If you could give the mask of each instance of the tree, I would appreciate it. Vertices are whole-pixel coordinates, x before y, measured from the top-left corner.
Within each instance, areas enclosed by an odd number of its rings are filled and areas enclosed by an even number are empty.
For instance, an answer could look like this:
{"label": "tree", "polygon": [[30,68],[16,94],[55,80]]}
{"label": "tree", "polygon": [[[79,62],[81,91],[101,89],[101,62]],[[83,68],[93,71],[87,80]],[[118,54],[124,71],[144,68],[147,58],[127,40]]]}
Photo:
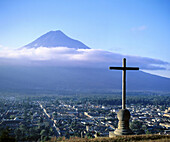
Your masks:
{"label": "tree", "polygon": [[148,134],[152,134],[150,130],[149,132],[148,128],[145,133]]}
{"label": "tree", "polygon": [[17,141],[20,140],[21,140],[21,135],[22,133],[20,129],[18,127],[16,130],[15,128],[14,134],[15,132],[15,137]]}
{"label": "tree", "polygon": [[7,129],[5,130],[3,130],[0,136],[0,142],[15,142],[15,138],[14,138],[10,136],[9,135],[9,130]]}
{"label": "tree", "polygon": [[41,129],[40,135],[43,136],[47,136],[47,133],[45,129],[43,129],[42,131]]}

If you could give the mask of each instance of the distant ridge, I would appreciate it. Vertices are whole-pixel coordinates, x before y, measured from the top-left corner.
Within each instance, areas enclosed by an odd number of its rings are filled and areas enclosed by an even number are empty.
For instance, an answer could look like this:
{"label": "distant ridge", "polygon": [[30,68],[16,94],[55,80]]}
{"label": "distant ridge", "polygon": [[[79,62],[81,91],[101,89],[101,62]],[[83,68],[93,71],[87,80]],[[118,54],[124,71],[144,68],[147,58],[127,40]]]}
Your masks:
{"label": "distant ridge", "polygon": [[27,48],[27,49],[31,48],[46,47],[50,48],[51,47],[63,47],[79,49],[90,49],[90,48],[81,42],[77,40],[72,39],[64,34],[62,31],[58,30],[56,31],[51,31],[39,37],[39,38],[32,42],[28,44],[21,48],[21,49],[23,48]]}

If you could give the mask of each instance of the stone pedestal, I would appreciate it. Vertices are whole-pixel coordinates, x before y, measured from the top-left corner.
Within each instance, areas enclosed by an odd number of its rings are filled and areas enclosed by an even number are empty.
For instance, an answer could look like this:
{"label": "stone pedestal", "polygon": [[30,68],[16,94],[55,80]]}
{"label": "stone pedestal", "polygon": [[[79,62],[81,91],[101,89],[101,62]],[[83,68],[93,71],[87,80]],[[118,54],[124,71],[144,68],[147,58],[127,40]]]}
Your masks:
{"label": "stone pedestal", "polygon": [[118,121],[119,119],[118,127],[114,132],[110,133],[109,132],[109,137],[112,137],[122,135],[132,135],[133,133],[131,129],[130,130],[129,126],[130,112],[126,109],[122,109],[117,113]]}

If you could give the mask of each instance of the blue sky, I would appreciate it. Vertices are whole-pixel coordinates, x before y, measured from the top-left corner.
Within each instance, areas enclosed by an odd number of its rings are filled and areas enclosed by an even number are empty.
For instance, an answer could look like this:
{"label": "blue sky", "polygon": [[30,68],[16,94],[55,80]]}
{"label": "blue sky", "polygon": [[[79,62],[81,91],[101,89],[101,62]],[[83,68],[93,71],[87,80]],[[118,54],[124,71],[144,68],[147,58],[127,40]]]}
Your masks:
{"label": "blue sky", "polygon": [[[168,0],[0,0],[0,47],[18,48],[29,43],[48,31],[55,30],[61,30],[67,35],[73,38],[81,41],[88,46],[94,49],[101,49],[127,55],[132,55],[153,58],[162,60],[170,63],[170,1]],[[170,77],[170,70],[164,70],[162,71],[151,71],[151,73],[155,73],[164,76]]]}

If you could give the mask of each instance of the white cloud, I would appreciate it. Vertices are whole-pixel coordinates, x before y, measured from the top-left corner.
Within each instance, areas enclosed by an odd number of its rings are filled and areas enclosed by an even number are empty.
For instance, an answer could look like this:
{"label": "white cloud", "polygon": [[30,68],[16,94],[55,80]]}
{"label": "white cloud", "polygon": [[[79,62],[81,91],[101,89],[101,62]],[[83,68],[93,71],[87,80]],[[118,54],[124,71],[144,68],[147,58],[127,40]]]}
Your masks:
{"label": "white cloud", "polygon": [[127,59],[128,65],[133,66],[138,66],[142,69],[149,70],[165,70],[167,65],[169,66],[169,63],[156,59],[149,58],[143,57],[123,55],[98,49],[78,49],[63,47],[56,47],[50,48],[44,47],[40,47],[38,48],[34,48],[28,49],[24,48],[19,50],[10,50],[8,49],[0,50],[0,64],[12,64],[33,65],[48,65],[77,66],[100,67],[107,66],[111,65],[120,66],[122,61],[122,58],[126,57]]}
{"label": "white cloud", "polygon": [[142,26],[136,27],[131,28],[131,31],[143,31],[147,29],[147,26],[143,25]]}

